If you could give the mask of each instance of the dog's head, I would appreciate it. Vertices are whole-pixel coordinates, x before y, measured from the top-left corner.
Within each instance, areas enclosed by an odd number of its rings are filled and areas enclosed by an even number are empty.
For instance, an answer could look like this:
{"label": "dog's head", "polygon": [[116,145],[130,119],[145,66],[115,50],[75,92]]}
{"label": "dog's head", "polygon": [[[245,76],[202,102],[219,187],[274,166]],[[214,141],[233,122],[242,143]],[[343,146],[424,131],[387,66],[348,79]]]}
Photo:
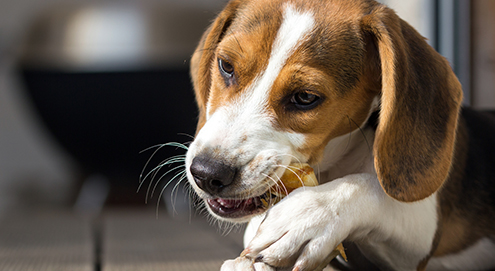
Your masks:
{"label": "dog's head", "polygon": [[191,73],[200,112],[196,136],[187,153],[186,164],[188,179],[198,195],[205,201],[211,213],[220,218],[233,221],[243,221],[264,211],[259,202],[259,197],[275,183],[291,162],[319,163],[328,141],[358,129],[365,123],[372,112],[379,111],[379,121],[373,146],[376,170],[383,188],[388,195],[402,201],[413,201],[427,197],[439,188],[448,175],[455,137],[458,110],[462,96],[460,86],[446,61],[427,45],[422,37],[390,9],[371,1],[328,0],[324,1],[232,0],[204,34],[192,58]]}

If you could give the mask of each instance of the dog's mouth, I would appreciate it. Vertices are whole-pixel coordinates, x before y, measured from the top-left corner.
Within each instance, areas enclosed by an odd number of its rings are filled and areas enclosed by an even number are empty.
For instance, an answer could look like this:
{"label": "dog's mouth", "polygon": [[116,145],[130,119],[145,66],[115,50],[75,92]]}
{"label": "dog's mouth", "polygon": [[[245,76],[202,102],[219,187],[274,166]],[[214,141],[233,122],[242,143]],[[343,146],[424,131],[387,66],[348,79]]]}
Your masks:
{"label": "dog's mouth", "polygon": [[246,217],[254,215],[260,214],[266,211],[270,205],[267,200],[270,196],[268,192],[267,192],[260,196],[244,199],[226,199],[220,198],[210,199],[206,200],[207,203],[211,211],[220,217],[234,219]]}

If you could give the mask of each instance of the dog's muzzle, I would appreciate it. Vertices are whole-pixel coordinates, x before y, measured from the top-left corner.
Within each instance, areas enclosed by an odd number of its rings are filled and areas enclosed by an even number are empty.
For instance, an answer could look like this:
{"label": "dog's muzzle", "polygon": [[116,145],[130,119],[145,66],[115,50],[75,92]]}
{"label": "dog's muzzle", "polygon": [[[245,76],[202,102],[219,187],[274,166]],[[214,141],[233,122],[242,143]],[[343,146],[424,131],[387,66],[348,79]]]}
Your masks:
{"label": "dog's muzzle", "polygon": [[242,197],[242,191],[236,191],[236,178],[238,177],[240,169],[234,166],[228,164],[224,161],[216,159],[208,155],[197,155],[192,161],[189,170],[196,186],[208,195],[203,199],[211,212],[222,219],[233,219],[237,221],[266,211],[266,206],[262,204],[261,198],[264,194],[254,196]]}

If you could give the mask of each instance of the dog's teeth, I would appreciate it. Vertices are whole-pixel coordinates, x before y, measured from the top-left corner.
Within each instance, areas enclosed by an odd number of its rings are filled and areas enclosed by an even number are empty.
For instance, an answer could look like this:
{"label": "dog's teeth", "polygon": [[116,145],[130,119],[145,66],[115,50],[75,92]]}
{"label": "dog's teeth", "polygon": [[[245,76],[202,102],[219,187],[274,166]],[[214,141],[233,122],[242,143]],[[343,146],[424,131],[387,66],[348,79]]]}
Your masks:
{"label": "dog's teeth", "polygon": [[234,205],[232,200],[220,199],[217,200],[221,206],[228,208],[232,208]]}
{"label": "dog's teeth", "polygon": [[232,208],[238,208],[246,201],[244,200],[223,199],[217,199],[216,201],[223,207],[231,209]]}

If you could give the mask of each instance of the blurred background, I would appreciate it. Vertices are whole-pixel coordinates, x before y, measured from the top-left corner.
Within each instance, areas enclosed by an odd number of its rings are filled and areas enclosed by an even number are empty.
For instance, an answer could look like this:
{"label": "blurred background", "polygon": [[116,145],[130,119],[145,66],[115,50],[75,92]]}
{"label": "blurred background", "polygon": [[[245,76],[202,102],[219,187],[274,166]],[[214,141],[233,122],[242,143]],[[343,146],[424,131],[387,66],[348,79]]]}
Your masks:
{"label": "blurred background", "polygon": [[[84,212],[96,213],[104,206],[144,206],[147,198],[149,208],[155,208],[163,185],[172,177],[180,173],[180,168],[169,174],[157,186],[153,198],[149,200],[156,181],[170,168],[164,166],[151,183],[155,167],[167,158],[184,154],[185,150],[176,146],[165,146],[158,150],[159,144],[174,142],[186,144],[191,141],[195,131],[196,110],[188,74],[189,58],[202,33],[217,13],[226,4],[226,0],[143,0],[139,1],[87,0],[0,0],[0,217],[12,210],[22,210],[27,208],[65,206]],[[464,86],[465,104],[484,109],[495,108],[495,0],[383,0],[422,33],[437,50],[447,57]],[[176,180],[164,193],[164,206],[170,206],[170,196]],[[141,172],[151,173],[137,193]],[[184,196],[183,188],[176,189],[178,199]],[[179,156],[170,169],[182,165]],[[181,208],[187,200],[177,200],[177,209]]]}

